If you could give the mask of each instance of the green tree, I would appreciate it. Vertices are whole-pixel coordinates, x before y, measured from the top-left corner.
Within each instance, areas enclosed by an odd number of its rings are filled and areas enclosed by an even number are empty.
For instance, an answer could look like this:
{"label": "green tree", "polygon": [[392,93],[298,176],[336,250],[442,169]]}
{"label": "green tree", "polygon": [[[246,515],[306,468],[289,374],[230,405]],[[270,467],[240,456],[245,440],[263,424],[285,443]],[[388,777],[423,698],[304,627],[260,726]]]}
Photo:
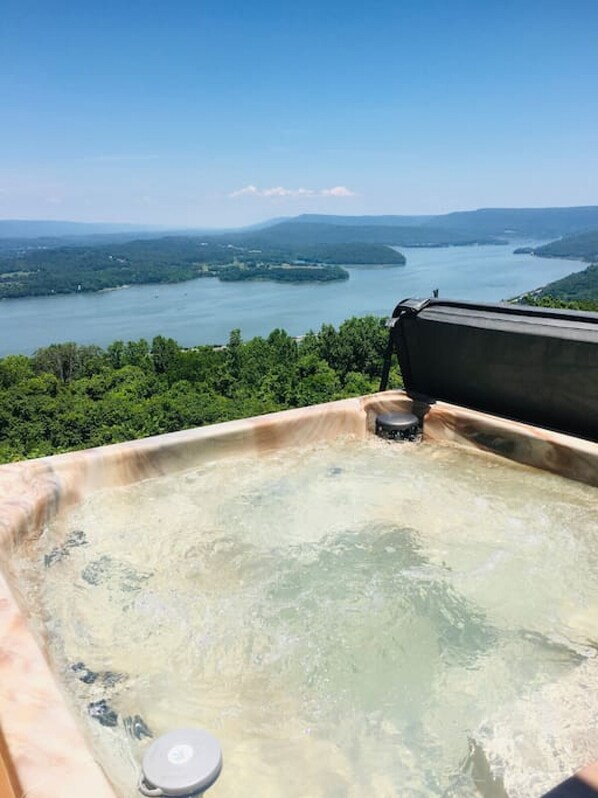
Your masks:
{"label": "green tree", "polygon": [[163,374],[167,373],[175,361],[181,350],[178,344],[174,339],[164,337],[160,335],[153,338],[151,349],[151,354],[155,370],[157,374]]}
{"label": "green tree", "polygon": [[0,387],[7,388],[24,381],[34,375],[32,361],[27,357],[23,355],[14,355],[7,357],[0,361]]}
{"label": "green tree", "polygon": [[119,340],[116,340],[108,346],[107,353],[110,364],[113,369],[119,369],[125,364],[124,357],[125,346],[123,341]]}
{"label": "green tree", "polygon": [[[329,324],[297,342],[282,329],[244,342],[238,329],[231,333],[227,347],[200,346],[183,351],[174,340],[156,335],[150,348],[146,341],[114,342],[105,350],[71,343],[53,345],[39,350],[31,357],[11,356],[0,360],[0,461],[4,462],[121,441],[288,408],[329,401],[344,396],[353,396],[376,391],[387,334],[380,320],[368,317],[346,321],[338,331]],[[396,365],[391,372],[391,387],[401,384]]]}
{"label": "green tree", "polygon": [[77,344],[73,342],[58,344],[53,344],[48,347],[39,349],[33,354],[33,368],[36,373],[48,373],[53,374],[60,380],[65,383],[69,382],[78,375],[79,353],[79,348]]}
{"label": "green tree", "polygon": [[231,331],[226,349],[226,360],[229,371],[233,378],[234,379],[239,379],[241,372],[241,364],[243,344],[240,330],[237,328]]}
{"label": "green tree", "polygon": [[125,344],[123,354],[123,365],[135,366],[147,369],[151,367],[152,363],[150,356],[150,349],[148,343],[144,338],[137,341],[130,341]]}
{"label": "green tree", "polygon": [[297,364],[297,381],[292,402],[296,406],[305,406],[329,401],[337,397],[340,391],[340,381],[336,373],[323,359],[319,359],[314,355],[308,355],[300,358]]}

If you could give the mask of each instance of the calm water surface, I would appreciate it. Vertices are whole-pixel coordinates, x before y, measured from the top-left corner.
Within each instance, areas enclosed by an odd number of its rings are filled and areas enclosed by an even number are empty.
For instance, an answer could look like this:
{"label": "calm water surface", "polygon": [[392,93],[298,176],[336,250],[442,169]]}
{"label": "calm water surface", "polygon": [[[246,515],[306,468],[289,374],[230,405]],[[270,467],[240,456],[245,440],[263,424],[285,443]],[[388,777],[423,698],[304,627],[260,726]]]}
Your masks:
{"label": "calm water surface", "polygon": [[407,258],[407,265],[395,268],[351,268],[349,281],[328,284],[222,283],[215,279],[203,279],[173,285],[141,286],[95,294],[62,296],[0,301],[0,356],[12,353],[28,353],[54,342],[71,341],[104,346],[116,339],[130,340],[162,334],[173,337],[185,346],[226,342],[231,329],[239,327],[246,338],[265,334],[280,326],[293,335],[300,335],[327,322],[337,325],[351,316],[368,314],[389,315],[397,301],[410,296],[429,296],[434,288],[439,288],[441,297],[491,301],[499,301],[543,285],[585,267],[580,263],[558,259],[542,259],[527,255],[513,255],[512,250],[523,242],[514,242],[507,246],[461,247],[430,249],[401,248]]}

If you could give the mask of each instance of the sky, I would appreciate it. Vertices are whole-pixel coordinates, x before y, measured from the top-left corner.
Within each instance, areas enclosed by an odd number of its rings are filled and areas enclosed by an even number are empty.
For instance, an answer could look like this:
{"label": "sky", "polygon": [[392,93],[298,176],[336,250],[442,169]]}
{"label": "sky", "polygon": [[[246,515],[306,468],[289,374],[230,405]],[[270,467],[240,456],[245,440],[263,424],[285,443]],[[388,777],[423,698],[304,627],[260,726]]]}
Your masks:
{"label": "sky", "polygon": [[481,207],[512,207],[598,204],[598,0],[294,0],[208,0],[101,0],[2,0],[0,23],[0,218],[126,222],[173,226],[228,227],[307,212],[347,214],[403,213],[428,214]]}

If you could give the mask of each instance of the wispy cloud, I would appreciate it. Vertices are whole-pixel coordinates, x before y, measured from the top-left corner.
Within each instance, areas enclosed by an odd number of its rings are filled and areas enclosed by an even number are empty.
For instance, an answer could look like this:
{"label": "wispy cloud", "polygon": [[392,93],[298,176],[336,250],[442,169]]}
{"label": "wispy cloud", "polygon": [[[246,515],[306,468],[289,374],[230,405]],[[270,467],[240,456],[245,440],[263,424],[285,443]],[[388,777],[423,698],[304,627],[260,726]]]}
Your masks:
{"label": "wispy cloud", "polygon": [[280,186],[268,188],[260,189],[254,185],[248,185],[229,194],[229,198],[251,197],[268,198],[293,198],[316,197],[332,197],[343,198],[356,196],[356,193],[344,186],[338,186],[316,190],[301,187],[296,189],[287,188]]}
{"label": "wispy cloud", "polygon": [[340,197],[349,197],[356,196],[356,193],[350,190],[344,186],[336,186],[328,189],[324,189],[320,192],[322,196]]}

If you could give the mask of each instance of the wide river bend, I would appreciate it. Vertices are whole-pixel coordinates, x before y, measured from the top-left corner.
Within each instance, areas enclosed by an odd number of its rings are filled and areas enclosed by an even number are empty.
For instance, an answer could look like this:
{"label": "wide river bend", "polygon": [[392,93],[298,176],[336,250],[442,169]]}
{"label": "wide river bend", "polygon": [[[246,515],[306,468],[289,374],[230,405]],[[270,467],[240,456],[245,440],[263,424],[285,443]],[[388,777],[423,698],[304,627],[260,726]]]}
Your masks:
{"label": "wide river bend", "polygon": [[267,282],[222,283],[216,279],[201,279],[172,285],[145,285],[93,294],[51,296],[0,301],[0,356],[15,353],[28,354],[51,343],[68,341],[105,346],[114,340],[150,339],[157,334],[174,337],[183,346],[225,343],[232,328],[240,328],[245,338],[265,334],[280,326],[293,335],[300,335],[326,322],[337,325],[351,316],[368,314],[389,315],[397,302],[407,297],[425,297],[438,287],[441,297],[487,301],[498,301],[517,295],[584,268],[584,264],[562,259],[546,259],[513,254],[514,247],[531,242],[513,242],[507,246],[482,246],[439,248],[401,248],[407,259],[406,266],[389,268],[362,267],[351,268],[349,281],[324,284],[283,284]]}

